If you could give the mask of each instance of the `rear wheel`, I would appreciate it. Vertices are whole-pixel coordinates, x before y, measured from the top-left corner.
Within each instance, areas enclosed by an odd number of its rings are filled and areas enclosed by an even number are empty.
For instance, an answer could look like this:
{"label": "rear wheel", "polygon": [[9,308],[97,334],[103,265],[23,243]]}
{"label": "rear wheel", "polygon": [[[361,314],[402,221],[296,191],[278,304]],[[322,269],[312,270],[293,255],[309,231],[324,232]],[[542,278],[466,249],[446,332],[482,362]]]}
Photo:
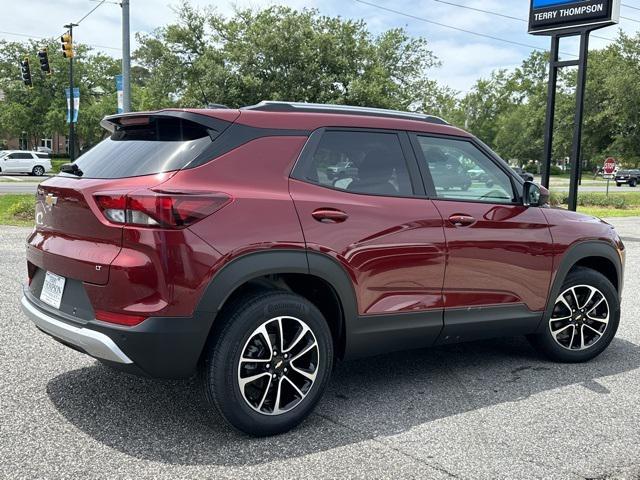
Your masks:
{"label": "rear wheel", "polygon": [[619,324],[620,306],[617,292],[609,280],[601,274],[591,269],[577,268],[568,275],[557,297],[550,317],[545,320],[544,332],[529,337],[533,345],[548,357],[559,362],[575,363],[591,360],[604,351],[614,338]]}
{"label": "rear wheel", "polygon": [[45,171],[43,167],[41,166],[35,166],[32,171],[32,174],[35,176],[40,176],[44,175]]}
{"label": "rear wheel", "polygon": [[207,399],[232,426],[245,433],[258,436],[278,434],[290,430],[306,418],[320,399],[328,382],[333,363],[333,344],[330,330],[320,311],[303,297],[285,292],[272,291],[254,294],[242,303],[236,303],[226,315],[224,328],[211,345],[206,355],[201,378]]}

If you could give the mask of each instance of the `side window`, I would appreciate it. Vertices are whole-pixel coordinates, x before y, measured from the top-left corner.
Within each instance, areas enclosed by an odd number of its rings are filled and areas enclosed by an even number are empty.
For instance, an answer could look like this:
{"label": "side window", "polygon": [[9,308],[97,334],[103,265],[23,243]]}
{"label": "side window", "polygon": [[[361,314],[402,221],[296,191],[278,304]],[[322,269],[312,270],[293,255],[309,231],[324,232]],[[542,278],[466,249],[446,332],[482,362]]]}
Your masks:
{"label": "side window", "polygon": [[9,155],[8,158],[15,159],[31,159],[33,158],[31,154],[29,153],[16,153]]}
{"label": "side window", "polygon": [[439,198],[488,202],[497,203],[512,203],[514,196],[513,188],[509,176],[490,159],[471,143],[467,141],[421,136],[417,136],[422,151]]}
{"label": "side window", "polygon": [[409,196],[414,194],[405,159],[398,136],[393,133],[383,133],[344,131],[328,131],[323,135],[306,171],[306,180],[326,186],[356,193],[398,196]]}

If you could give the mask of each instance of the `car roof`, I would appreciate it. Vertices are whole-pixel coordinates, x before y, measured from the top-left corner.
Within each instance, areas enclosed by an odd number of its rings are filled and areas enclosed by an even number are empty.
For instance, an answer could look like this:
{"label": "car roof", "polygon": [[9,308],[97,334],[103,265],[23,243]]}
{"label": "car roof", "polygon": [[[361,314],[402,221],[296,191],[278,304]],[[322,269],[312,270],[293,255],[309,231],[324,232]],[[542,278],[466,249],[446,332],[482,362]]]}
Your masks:
{"label": "car roof", "polygon": [[38,153],[33,151],[27,150],[2,150],[1,152],[0,150],[0,154],[19,153]]}
{"label": "car roof", "polygon": [[362,107],[347,107],[339,105],[306,104],[286,102],[262,102],[256,106],[240,109],[215,108],[209,109],[178,109],[174,108],[143,112],[134,112],[105,117],[101,123],[106,128],[121,118],[131,116],[157,115],[163,112],[177,114],[183,112],[207,116],[213,119],[235,123],[255,128],[289,130],[293,133],[298,132],[302,135],[306,132],[325,127],[350,128],[361,128],[408,131],[456,136],[471,139],[472,135],[456,127],[447,124],[444,120],[428,115],[381,109],[373,109]]}
{"label": "car roof", "polygon": [[313,130],[324,127],[353,127],[377,129],[403,130],[430,133],[451,135],[470,138],[472,135],[456,127],[450,125],[440,118],[425,114],[373,108],[326,104],[315,104],[295,102],[262,102],[256,105],[239,109],[214,108],[210,109],[183,109],[190,112],[235,122],[244,125],[259,128],[269,128],[295,130]]}

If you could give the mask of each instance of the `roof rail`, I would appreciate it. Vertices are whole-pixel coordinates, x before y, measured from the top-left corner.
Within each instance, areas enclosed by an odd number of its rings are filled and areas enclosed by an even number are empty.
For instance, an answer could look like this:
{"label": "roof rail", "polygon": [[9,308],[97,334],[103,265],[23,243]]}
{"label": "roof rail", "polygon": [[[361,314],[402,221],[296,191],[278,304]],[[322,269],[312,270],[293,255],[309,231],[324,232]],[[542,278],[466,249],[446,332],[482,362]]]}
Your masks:
{"label": "roof rail", "polygon": [[275,112],[296,112],[321,113],[372,116],[403,119],[415,120],[444,125],[449,125],[449,123],[439,117],[418,113],[367,107],[351,106],[347,105],[325,104],[294,102],[270,101],[263,101],[255,105],[243,107],[240,109],[245,110]]}

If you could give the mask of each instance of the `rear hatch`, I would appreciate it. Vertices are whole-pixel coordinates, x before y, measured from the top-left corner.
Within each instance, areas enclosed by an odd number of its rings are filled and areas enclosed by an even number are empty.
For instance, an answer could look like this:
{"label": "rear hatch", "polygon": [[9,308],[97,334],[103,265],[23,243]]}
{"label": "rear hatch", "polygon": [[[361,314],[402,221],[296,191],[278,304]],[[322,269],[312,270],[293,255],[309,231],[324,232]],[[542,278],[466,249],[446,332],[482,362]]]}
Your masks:
{"label": "rear hatch", "polygon": [[27,255],[30,279],[39,269],[49,271],[68,278],[100,285],[108,283],[110,266],[122,248],[124,220],[119,217],[119,204],[133,192],[149,192],[163,183],[180,170],[207,153],[216,137],[234,121],[234,111],[221,112],[220,118],[183,111],[163,111],[107,117],[102,124],[111,132],[110,136],[84,154],[71,166],[66,166],[61,174],[40,184],[36,196],[36,227],[28,240]]}

